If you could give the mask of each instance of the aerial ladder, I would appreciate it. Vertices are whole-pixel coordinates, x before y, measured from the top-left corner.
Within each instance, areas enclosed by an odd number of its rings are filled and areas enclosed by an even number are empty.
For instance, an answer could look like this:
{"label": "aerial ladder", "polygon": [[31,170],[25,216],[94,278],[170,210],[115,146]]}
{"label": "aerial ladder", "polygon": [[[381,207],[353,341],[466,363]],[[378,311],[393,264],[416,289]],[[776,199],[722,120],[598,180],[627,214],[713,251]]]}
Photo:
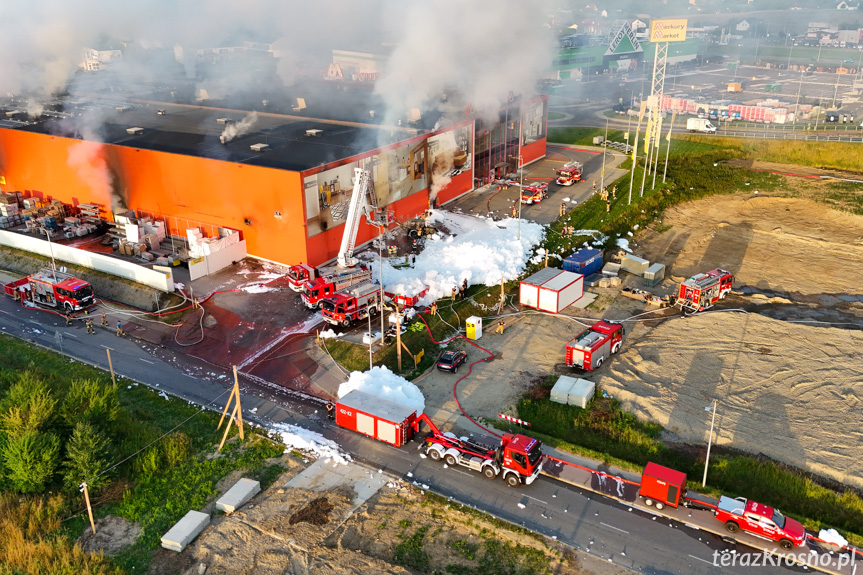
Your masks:
{"label": "aerial ladder", "polygon": [[391,214],[382,210],[378,209],[376,197],[373,188],[370,190],[370,174],[368,170],[358,167],[354,169],[355,174],[354,185],[346,219],[344,232],[337,260],[339,267],[354,267],[359,261],[353,257],[360,221],[363,216],[369,224],[382,229],[386,228],[391,222],[392,218]]}

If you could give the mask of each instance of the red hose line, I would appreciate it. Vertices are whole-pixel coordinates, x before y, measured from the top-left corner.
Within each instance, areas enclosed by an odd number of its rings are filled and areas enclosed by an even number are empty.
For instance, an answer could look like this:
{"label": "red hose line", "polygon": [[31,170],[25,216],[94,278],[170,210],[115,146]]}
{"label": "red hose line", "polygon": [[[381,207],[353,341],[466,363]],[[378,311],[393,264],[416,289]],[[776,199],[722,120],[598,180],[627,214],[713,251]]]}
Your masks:
{"label": "red hose line", "polygon": [[463,339],[472,345],[488,354],[488,357],[476,361],[469,364],[468,372],[454,382],[453,387],[453,397],[459,409],[464,416],[473,423],[488,433],[496,437],[501,438],[499,434],[482,425],[476,421],[466,413],[459,400],[457,394],[457,387],[460,382],[471,374],[473,366],[479,363],[490,361],[495,356],[490,351],[480,346],[473,341],[466,338],[462,334],[457,334],[448,339],[439,342],[435,340],[425,319],[419,314],[416,316],[423,322],[431,340],[436,344],[441,345],[448,343],[453,340],[459,338]]}

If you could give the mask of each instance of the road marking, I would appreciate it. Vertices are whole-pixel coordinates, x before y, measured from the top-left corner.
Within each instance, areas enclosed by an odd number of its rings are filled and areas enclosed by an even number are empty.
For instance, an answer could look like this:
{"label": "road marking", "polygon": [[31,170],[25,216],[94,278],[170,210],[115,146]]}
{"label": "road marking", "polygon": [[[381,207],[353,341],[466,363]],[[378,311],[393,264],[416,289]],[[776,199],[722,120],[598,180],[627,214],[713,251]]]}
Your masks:
{"label": "road marking", "polygon": [[544,501],[528,495],[524,494],[521,494],[525,497],[536,501],[543,504],[548,505],[548,503]]}
{"label": "road marking", "polygon": [[629,532],[625,530],[619,528],[605,523],[604,522],[600,522],[600,524],[605,526],[616,530],[622,532],[626,534],[629,534]]}
{"label": "road marking", "polygon": [[700,530],[700,526],[699,528],[698,526],[686,523],[684,523],[685,526],[696,530]]}
{"label": "road marking", "polygon": [[140,359],[139,357],[140,361],[146,362],[146,363],[154,365],[154,362],[141,358]]}
{"label": "road marking", "polygon": [[63,332],[66,336],[74,338],[77,338],[77,336],[68,332]]}
{"label": "road marking", "polygon": [[692,558],[708,564],[711,565],[715,566],[715,564],[711,561],[706,560],[695,556],[690,554],[688,556]]}
{"label": "road marking", "polygon": [[10,313],[4,310],[0,310],[0,314],[1,313],[8,315],[12,315]]}

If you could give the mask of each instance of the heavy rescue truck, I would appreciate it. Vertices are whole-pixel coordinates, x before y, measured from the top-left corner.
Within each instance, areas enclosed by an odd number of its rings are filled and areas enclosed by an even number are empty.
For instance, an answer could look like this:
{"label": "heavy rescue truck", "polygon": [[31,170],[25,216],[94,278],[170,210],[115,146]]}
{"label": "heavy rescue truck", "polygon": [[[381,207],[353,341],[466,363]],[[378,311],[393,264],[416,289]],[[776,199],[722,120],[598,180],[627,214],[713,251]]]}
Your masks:
{"label": "heavy rescue truck", "polygon": [[301,296],[305,305],[312,309],[316,309],[320,307],[320,303],[323,299],[354,285],[366,282],[371,280],[371,271],[368,267],[360,266],[360,267],[348,270],[338,274],[320,276],[303,284]]}
{"label": "heavy rescue truck", "polygon": [[622,344],[622,338],[625,332],[623,326],[618,323],[601,320],[568,342],[566,348],[566,365],[570,367],[577,367],[587,371],[591,371],[600,367],[605,359],[618,352]]}
{"label": "heavy rescue truck", "polygon": [[521,202],[528,205],[541,203],[539,202],[548,197],[548,183],[540,182],[522,188],[521,197]]}
{"label": "heavy rescue truck", "polygon": [[569,186],[581,181],[583,181],[582,164],[578,162],[573,162],[565,165],[557,170],[556,184],[563,186]]}
{"label": "heavy rescue truck", "polygon": [[344,231],[336,265],[327,267],[315,268],[307,264],[300,264],[289,267],[288,278],[289,287],[295,291],[302,292],[305,284],[318,278],[323,278],[332,280],[336,277],[351,273],[358,262],[353,256],[357,236],[361,219],[365,217],[368,224],[383,229],[387,229],[392,222],[393,217],[392,213],[378,207],[374,187],[370,182],[371,174],[366,170],[357,166],[354,170],[354,184],[347,212]]}
{"label": "heavy rescue truck", "polygon": [[442,461],[453,467],[459,465],[481,473],[490,480],[501,475],[509,486],[514,487],[522,484],[529,485],[538,477],[541,472],[544,460],[541,441],[523,435],[504,433],[498,446],[489,445],[463,437],[459,438],[451,432],[442,432],[425,414],[421,414],[412,424],[417,433],[422,422],[428,423],[430,430],[419,449],[425,448],[426,455],[434,461]]}
{"label": "heavy rescue truck", "polygon": [[15,296],[16,290],[21,298],[43,306],[61,308],[67,311],[78,311],[92,306],[96,301],[92,287],[88,282],[76,278],[69,274],[45,268],[30,276],[9,283],[4,286],[4,291],[11,296]]}
{"label": "heavy rescue truck", "polygon": [[732,288],[734,278],[730,272],[718,268],[708,272],[695,275],[680,283],[676,304],[684,311],[689,310],[694,312],[702,311],[711,307],[718,301],[725,298]]}
{"label": "heavy rescue truck", "polygon": [[324,299],[320,304],[324,320],[334,325],[350,326],[352,322],[367,318],[370,314],[375,315],[380,312],[379,296],[380,292],[380,287],[377,283],[367,282],[350,288]]}

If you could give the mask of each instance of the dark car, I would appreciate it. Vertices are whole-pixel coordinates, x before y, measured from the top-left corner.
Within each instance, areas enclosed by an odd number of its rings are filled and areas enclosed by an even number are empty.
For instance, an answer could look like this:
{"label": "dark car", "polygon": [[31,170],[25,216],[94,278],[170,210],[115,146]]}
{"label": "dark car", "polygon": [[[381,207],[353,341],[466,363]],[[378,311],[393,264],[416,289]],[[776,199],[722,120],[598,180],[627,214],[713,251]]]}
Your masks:
{"label": "dark car", "polygon": [[465,362],[467,358],[467,352],[460,350],[448,350],[441,353],[436,364],[437,369],[457,373],[459,365]]}

